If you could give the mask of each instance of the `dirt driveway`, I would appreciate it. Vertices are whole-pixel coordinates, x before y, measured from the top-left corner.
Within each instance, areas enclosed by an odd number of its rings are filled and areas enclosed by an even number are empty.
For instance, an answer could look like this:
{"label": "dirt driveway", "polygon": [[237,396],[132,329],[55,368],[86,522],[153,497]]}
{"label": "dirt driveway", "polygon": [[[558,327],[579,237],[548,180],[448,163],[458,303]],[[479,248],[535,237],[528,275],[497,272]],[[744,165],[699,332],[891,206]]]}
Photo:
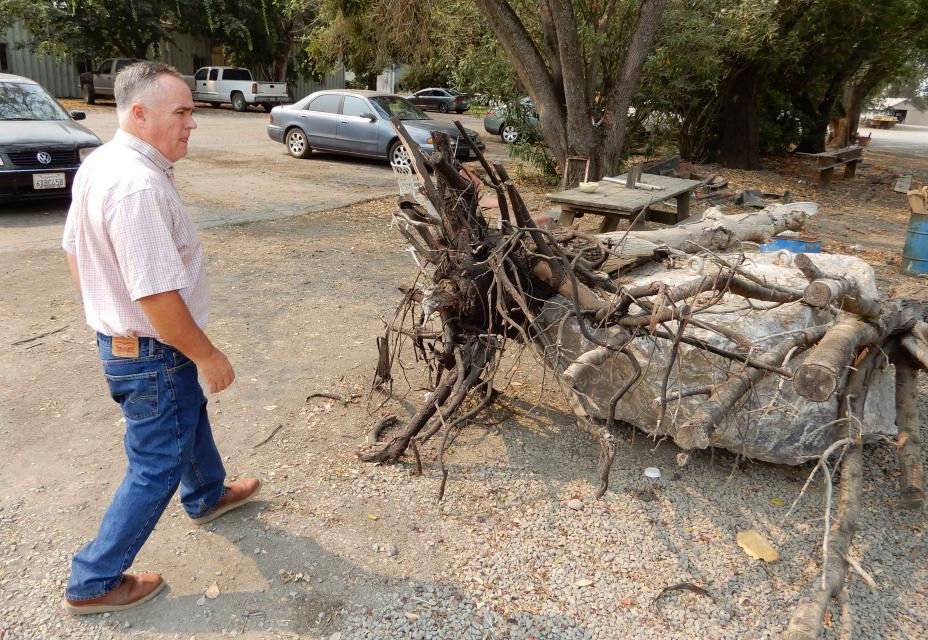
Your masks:
{"label": "dirt driveway", "polygon": [[[441,478],[432,446],[423,451],[425,475],[411,476],[412,463],[384,467],[359,464],[355,455],[366,429],[386,410],[405,416],[424,396],[416,365],[407,368],[412,391],[370,414],[366,394],[376,358],[373,342],[415,271],[398,235],[389,228],[392,197],[322,213],[324,202],[337,202],[339,183],[351,195],[377,181],[392,194],[392,177],[385,165],[328,158],[297,162],[260,137],[261,115],[204,111],[198,135],[242,127],[234,143],[204,135],[178,170],[182,194],[201,220],[215,223],[203,231],[214,306],[210,334],[236,365],[237,382],[210,401],[216,436],[230,475],[258,474],[268,483],[263,499],[202,529],[193,528],[173,501],[133,568],[163,572],[170,590],[142,608],[109,616],[61,618],[58,607],[71,555],[92,535],[125,467],[119,409],[108,399],[91,335],[57,247],[61,210],[47,219],[36,211],[0,217],[4,243],[11,232],[23,234],[0,252],[0,546],[0,638],[258,639],[453,638],[457,639],[770,638],[782,633],[791,605],[819,578],[823,488],[816,481],[790,520],[782,518],[809,470],[752,463],[733,472],[733,457],[698,451],[680,468],[676,449],[627,431],[612,473],[611,491],[594,500],[598,449],[589,437],[577,434],[557,392],[542,389],[540,371],[527,355],[502,386],[502,408],[464,431],[448,451],[449,484],[443,503],[435,503]],[[928,577],[925,517],[898,510],[891,444],[878,444],[867,450],[866,505],[853,553],[879,584],[874,592],[855,576],[848,583],[856,630],[861,638],[924,638],[928,633]],[[760,527],[780,550],[781,561],[768,566],[745,556],[734,542],[736,531]],[[641,471],[650,465],[663,469],[664,483],[648,492]],[[347,403],[306,397],[320,390],[358,398]],[[803,168],[791,187],[816,200]],[[702,586],[715,600],[684,590],[662,591],[683,582]],[[245,224],[215,224],[222,215],[269,218]],[[831,243],[841,242],[845,227],[821,226]],[[866,183],[878,200],[891,194],[891,186]],[[900,223],[896,217],[869,220],[885,230]],[[831,622],[826,637],[837,639],[841,625]],[[834,219],[855,227],[848,213]],[[113,115],[103,106],[91,118]],[[862,169],[859,184],[876,174]],[[205,596],[215,582],[219,597]]]}

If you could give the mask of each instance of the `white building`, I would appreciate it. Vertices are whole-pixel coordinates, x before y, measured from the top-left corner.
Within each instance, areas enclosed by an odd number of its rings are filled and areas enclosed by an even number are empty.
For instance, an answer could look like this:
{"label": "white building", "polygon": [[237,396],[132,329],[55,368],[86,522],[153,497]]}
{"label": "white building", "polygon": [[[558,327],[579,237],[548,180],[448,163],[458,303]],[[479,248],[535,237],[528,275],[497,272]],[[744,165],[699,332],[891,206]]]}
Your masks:
{"label": "white building", "polygon": [[883,98],[874,102],[872,108],[866,113],[871,114],[880,113],[894,115],[901,124],[924,126],[928,126],[928,99],[924,98],[909,99],[905,98]]}

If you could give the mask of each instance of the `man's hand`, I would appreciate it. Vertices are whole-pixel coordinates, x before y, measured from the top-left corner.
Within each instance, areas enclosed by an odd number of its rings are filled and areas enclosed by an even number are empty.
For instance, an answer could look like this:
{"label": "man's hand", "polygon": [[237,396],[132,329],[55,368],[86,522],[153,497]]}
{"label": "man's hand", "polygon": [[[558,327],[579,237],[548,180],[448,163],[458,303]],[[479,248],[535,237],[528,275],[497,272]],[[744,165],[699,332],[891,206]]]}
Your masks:
{"label": "man's hand", "polygon": [[211,343],[206,335],[193,320],[187,306],[177,291],[170,291],[142,298],[138,301],[147,317],[164,342],[177,349],[195,363],[209,393],[217,393],[231,385],[235,378],[233,369],[227,357]]}
{"label": "man's hand", "polygon": [[231,385],[235,378],[234,371],[228,359],[223,352],[214,347],[211,354],[207,357],[203,359],[194,361],[202,378],[206,385],[208,393],[217,393],[222,391]]}

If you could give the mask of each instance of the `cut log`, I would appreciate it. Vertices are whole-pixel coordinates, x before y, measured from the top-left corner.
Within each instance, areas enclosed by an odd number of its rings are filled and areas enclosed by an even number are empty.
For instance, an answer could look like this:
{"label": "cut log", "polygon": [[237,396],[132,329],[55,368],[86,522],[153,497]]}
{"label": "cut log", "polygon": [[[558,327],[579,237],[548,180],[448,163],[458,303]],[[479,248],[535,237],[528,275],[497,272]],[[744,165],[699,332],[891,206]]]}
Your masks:
{"label": "cut log", "polygon": [[904,335],[900,342],[901,346],[917,361],[922,368],[928,370],[928,344],[919,337],[921,335],[926,335],[926,331],[928,327],[925,323],[919,323],[909,335]]}
{"label": "cut log", "polygon": [[875,341],[879,336],[878,328],[853,316],[845,315],[829,330],[814,348],[807,359],[797,370],[793,379],[793,386],[800,395],[816,402],[823,402],[832,396],[847,376],[848,368],[856,357],[861,347]]}
{"label": "cut log", "polygon": [[[816,640],[821,634],[827,603],[844,587],[848,566],[847,557],[851,542],[859,521],[863,480],[863,439],[858,435],[849,439],[850,444],[845,452],[840,476],[841,480],[835,520],[827,537],[827,555],[823,559],[823,577],[809,598],[799,603],[794,610],[785,634],[786,640]],[[844,423],[843,431],[846,438],[852,432],[848,425],[862,417],[870,380],[882,355],[878,350],[870,352],[852,376],[840,402],[839,417]]]}
{"label": "cut log", "polygon": [[832,396],[841,386],[848,374],[848,369],[862,347],[884,341],[892,334],[910,331],[925,315],[927,304],[913,301],[892,301],[881,306],[881,312],[877,323],[865,322],[850,314],[842,314],[818,345],[814,348],[807,359],[797,370],[793,378],[793,386],[800,395],[816,402],[823,402]]}
{"label": "cut log", "polygon": [[806,303],[817,308],[824,308],[833,305],[843,310],[859,315],[868,320],[874,320],[878,318],[881,312],[881,303],[877,298],[864,295],[861,291],[858,281],[853,277],[845,275],[838,276],[825,273],[814,264],[807,254],[797,254],[794,259],[794,263],[811,282],[804,291],[803,299]]}
{"label": "cut log", "polygon": [[920,448],[920,419],[918,401],[917,368],[911,357],[904,350],[899,350],[894,361],[896,372],[896,422],[899,432],[897,439],[897,457],[900,469],[900,504],[904,509],[922,509],[925,499],[924,472]]}
{"label": "cut log", "polygon": [[642,261],[652,259],[655,251],[664,247],[687,253],[695,253],[705,249],[713,251],[724,251],[740,248],[741,243],[746,241],[762,243],[767,241],[774,235],[785,230],[799,230],[809,215],[806,211],[790,210],[789,205],[772,205],[761,211],[735,215],[726,215],[716,208],[708,208],[699,221],[653,231],[617,231],[596,235],[600,240],[613,247],[616,254],[608,259],[602,269],[607,272],[619,270]]}
{"label": "cut log", "polygon": [[[734,371],[727,381],[714,388],[700,408],[689,420],[678,428],[674,438],[675,442],[684,449],[707,448],[710,444],[713,429],[719,425],[754,384],[758,382],[768,371],[756,367],[747,371]],[[811,345],[821,339],[825,332],[825,328],[817,328],[795,333],[782,341],[768,352],[757,358],[766,365],[779,366],[793,348]]]}

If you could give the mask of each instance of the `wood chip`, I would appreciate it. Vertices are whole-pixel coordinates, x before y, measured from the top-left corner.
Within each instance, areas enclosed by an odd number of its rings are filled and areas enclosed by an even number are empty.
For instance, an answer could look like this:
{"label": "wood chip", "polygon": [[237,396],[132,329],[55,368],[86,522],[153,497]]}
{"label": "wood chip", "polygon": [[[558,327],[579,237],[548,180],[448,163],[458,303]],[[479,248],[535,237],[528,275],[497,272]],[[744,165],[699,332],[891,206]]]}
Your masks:
{"label": "wood chip", "polygon": [[779,558],[778,553],[772,545],[761,533],[753,529],[737,533],[736,538],[737,544],[750,556],[757,559],[761,559],[769,563],[776,562]]}

